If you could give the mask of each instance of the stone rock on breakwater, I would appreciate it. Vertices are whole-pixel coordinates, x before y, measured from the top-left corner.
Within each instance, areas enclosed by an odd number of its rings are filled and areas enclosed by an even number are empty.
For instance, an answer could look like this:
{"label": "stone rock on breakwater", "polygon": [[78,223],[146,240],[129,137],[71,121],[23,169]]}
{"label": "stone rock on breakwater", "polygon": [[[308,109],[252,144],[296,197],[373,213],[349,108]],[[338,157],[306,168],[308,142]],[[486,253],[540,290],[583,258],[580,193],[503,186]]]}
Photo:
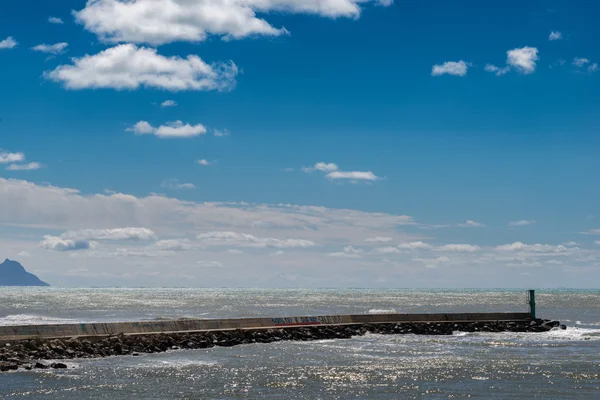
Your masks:
{"label": "stone rock on breakwater", "polygon": [[280,328],[198,332],[179,332],[101,337],[70,338],[46,340],[38,339],[25,340],[0,347],[0,371],[4,372],[22,369],[63,369],[68,367],[62,362],[42,363],[41,360],[61,360],[83,358],[97,358],[122,355],[138,355],[142,353],[156,353],[182,349],[202,349],[216,346],[229,347],[242,344],[259,343],[269,343],[279,341],[307,341],[329,339],[346,339],[368,333],[383,334],[450,335],[455,331],[470,332],[545,332],[557,327],[567,329],[557,321],[543,320],[515,322],[498,321],[466,323],[462,322],[396,323],[308,326],[302,327],[284,327]]}

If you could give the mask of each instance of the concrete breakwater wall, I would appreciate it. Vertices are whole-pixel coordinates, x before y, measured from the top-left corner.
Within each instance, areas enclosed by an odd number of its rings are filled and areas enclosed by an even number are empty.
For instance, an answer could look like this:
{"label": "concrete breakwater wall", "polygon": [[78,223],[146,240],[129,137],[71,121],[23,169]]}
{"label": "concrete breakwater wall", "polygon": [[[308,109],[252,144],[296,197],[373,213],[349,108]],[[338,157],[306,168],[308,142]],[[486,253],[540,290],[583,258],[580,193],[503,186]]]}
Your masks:
{"label": "concrete breakwater wall", "polygon": [[369,333],[380,334],[451,335],[456,331],[473,332],[544,332],[559,326],[558,321],[541,320],[489,321],[397,322],[353,324],[288,325],[277,328],[258,328],[205,331],[122,334],[114,336],[96,336],[47,339],[37,338],[25,339],[0,347],[0,372],[22,369],[68,368],[68,364],[58,360],[129,355],[134,356],[144,353],[153,353],[186,349],[204,349],[216,346],[227,347],[246,344],[275,342],[280,341],[307,341],[329,339],[347,339]]}
{"label": "concrete breakwater wall", "polygon": [[243,329],[265,329],[298,326],[398,323],[409,322],[467,322],[490,321],[531,321],[530,313],[441,313],[439,314],[371,314],[316,316],[261,318],[194,319],[186,319],[128,322],[39,325],[17,326],[0,326],[0,344],[12,341],[35,338],[56,338],[94,336],[106,336],[124,334],[130,335],[169,332],[194,332]]}

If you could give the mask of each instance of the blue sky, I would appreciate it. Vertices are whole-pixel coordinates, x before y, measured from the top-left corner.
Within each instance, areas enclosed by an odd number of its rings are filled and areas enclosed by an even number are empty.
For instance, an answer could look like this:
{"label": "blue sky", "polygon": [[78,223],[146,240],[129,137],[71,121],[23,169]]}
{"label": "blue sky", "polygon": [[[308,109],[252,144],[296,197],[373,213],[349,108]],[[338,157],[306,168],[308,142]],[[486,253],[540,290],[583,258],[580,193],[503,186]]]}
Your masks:
{"label": "blue sky", "polygon": [[599,278],[600,226],[598,136],[600,52],[595,45],[600,29],[592,19],[599,6],[590,1],[479,2],[241,0],[237,1],[111,0],[42,2],[7,0],[0,15],[0,206],[0,255],[17,259],[55,285],[298,286],[525,286],[530,285],[586,287]]}

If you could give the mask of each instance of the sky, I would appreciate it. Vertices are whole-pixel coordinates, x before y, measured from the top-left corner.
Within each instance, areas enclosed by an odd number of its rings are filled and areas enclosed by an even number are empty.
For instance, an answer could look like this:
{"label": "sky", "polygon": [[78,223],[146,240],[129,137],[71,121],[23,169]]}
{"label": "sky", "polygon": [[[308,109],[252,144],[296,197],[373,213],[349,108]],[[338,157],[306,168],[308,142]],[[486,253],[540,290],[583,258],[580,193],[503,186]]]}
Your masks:
{"label": "sky", "polygon": [[53,286],[308,287],[482,287],[597,287],[600,280],[600,135],[600,59],[598,14],[600,5],[595,1],[304,0],[5,0],[0,7],[0,258],[15,259]]}

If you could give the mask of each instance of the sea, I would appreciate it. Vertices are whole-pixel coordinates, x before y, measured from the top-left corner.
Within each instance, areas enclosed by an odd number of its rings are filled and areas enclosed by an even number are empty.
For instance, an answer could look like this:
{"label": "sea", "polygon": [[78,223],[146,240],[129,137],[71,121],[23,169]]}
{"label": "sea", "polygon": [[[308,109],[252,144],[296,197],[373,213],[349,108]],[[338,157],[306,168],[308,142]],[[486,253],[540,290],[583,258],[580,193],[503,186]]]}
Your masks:
{"label": "sea", "polygon": [[[0,399],[395,399],[600,399],[600,290],[564,290],[537,290],[538,317],[559,320],[568,326],[567,330],[555,330],[545,333],[455,333],[451,336],[385,335],[370,334],[345,340],[324,340],[312,342],[281,342],[195,350],[174,350],[167,353],[69,361],[67,370],[18,371],[0,374]],[[528,311],[526,291],[516,290],[310,289],[122,289],[0,288],[0,325],[14,325],[196,318],[317,315],[357,313],[463,312]]]}

